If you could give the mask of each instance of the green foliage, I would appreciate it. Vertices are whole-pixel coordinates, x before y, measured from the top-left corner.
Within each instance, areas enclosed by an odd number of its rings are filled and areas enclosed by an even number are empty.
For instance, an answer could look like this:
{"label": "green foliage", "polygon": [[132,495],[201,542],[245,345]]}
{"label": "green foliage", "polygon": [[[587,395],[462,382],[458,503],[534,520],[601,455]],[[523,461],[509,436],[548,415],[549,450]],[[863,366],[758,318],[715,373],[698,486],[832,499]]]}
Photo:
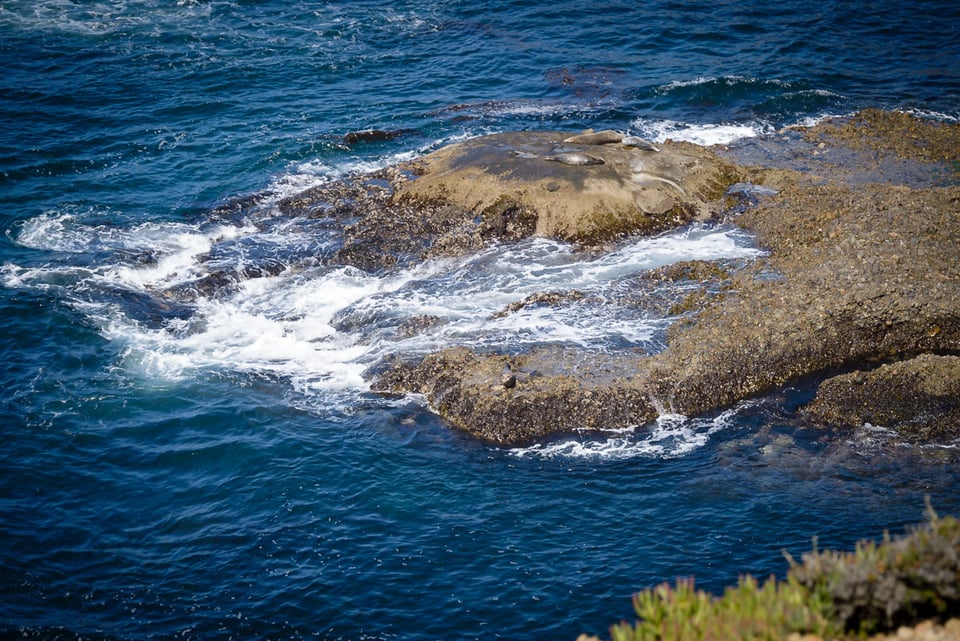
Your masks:
{"label": "green foliage", "polygon": [[792,633],[812,633],[824,638],[856,637],[927,619],[960,616],[960,522],[950,517],[940,519],[930,508],[928,522],[897,540],[885,535],[882,543],[860,542],[854,552],[813,551],[804,555],[801,565],[788,556],[791,567],[785,580],[770,579],[761,586],[752,576],[742,576],[737,586],[729,588],[717,598],[695,588],[693,579],[679,579],[674,588],[665,583],[638,593],[634,598],[634,607],[639,618],[635,623],[624,622],[611,628],[613,641],[727,641],[739,639],[754,641],[781,641]]}
{"label": "green foliage", "polygon": [[634,599],[634,607],[640,619],[633,624],[623,623],[610,629],[614,641],[728,641],[732,639],[745,639],[759,641],[781,641],[792,632],[812,632],[825,636],[836,632],[830,617],[829,604],[813,595],[794,579],[779,582],[772,577],[761,587],[753,576],[742,576],[737,587],[728,588],[722,598],[714,598],[700,590],[696,590],[692,579],[679,579],[673,589],[666,583],[637,594]]}
{"label": "green foliage", "polygon": [[941,519],[930,509],[928,522],[903,537],[892,540],[887,534],[882,543],[860,542],[852,553],[814,551],[803,556],[803,564],[792,563],[790,574],[808,589],[826,595],[834,605],[837,619],[847,631],[875,632],[926,619],[960,615],[960,522],[951,517]]}

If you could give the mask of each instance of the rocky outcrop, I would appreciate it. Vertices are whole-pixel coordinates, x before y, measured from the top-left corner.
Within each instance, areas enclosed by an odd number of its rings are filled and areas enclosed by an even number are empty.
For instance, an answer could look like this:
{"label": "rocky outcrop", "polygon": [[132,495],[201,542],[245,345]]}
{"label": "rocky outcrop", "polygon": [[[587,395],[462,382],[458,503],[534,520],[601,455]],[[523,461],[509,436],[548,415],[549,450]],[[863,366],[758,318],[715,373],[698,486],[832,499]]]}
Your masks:
{"label": "rocky outcrop", "polygon": [[419,177],[403,185],[396,194],[396,202],[430,206],[438,202],[480,215],[488,227],[500,228],[509,234],[515,229],[541,236],[568,240],[583,245],[601,244],[630,234],[659,232],[696,219],[708,218],[719,211],[718,204],[726,188],[740,177],[735,166],[705,148],[679,143],[654,147],[612,132],[599,132],[594,136],[574,136],[559,132],[516,132],[485,136],[447,147],[421,158],[412,167]]}
{"label": "rocky outcrop", "polygon": [[395,363],[377,380],[377,388],[384,390],[403,390],[425,395],[433,410],[459,427],[487,441],[508,444],[529,442],[559,431],[603,429],[618,425],[641,424],[655,419],[658,413],[642,388],[635,385],[630,374],[636,371],[637,354],[599,356],[559,349],[542,349],[518,356],[480,355],[463,348],[451,348],[430,355],[413,363]]}
{"label": "rocky outcrop", "polygon": [[[842,371],[865,370],[870,383],[858,397],[844,376],[827,382],[809,412],[827,423],[859,423],[880,415],[923,436],[956,434],[948,398],[955,390],[930,395],[929,388],[931,368],[928,356],[909,364],[888,365],[923,354],[960,355],[960,193],[954,168],[960,159],[960,126],[926,122],[901,114],[868,112],[848,121],[826,124],[803,134],[817,157],[810,170],[739,168],[704,160],[677,161],[688,170],[687,179],[653,168],[649,171],[663,180],[637,181],[633,153],[645,161],[658,153],[606,144],[588,152],[604,162],[569,166],[542,157],[562,153],[557,133],[520,134],[443,150],[423,160],[426,175],[399,188],[395,201],[422,205],[443,202],[509,221],[525,220],[530,232],[592,244],[621,234],[655,230],[701,215],[729,179],[744,174],[754,183],[770,185],[779,191],[739,214],[735,221],[756,233],[770,257],[728,278],[722,294],[691,298],[670,334],[668,349],[657,355],[554,354],[542,351],[516,357],[454,350],[428,356],[418,363],[396,362],[375,381],[376,389],[422,392],[437,412],[477,436],[501,443],[517,443],[575,429],[614,428],[643,423],[662,410],[698,415],[771,390],[803,377],[829,378]],[[903,158],[920,163],[936,187],[905,186],[897,179]],[[897,389],[918,400],[897,415],[882,413]],[[602,185],[620,185],[620,201],[607,196]],[[641,205],[641,187],[654,190],[649,205]],[[942,421],[919,418],[943,409]],[[840,412],[843,404],[857,405],[857,411]],[[677,154],[688,154],[688,146],[677,146]]]}
{"label": "rocky outcrop", "polygon": [[719,213],[724,190],[739,178],[735,166],[709,150],[686,144],[664,145],[655,151],[621,141],[598,144],[564,142],[569,134],[554,132],[520,132],[484,136],[451,145],[416,160],[371,173],[327,183],[279,201],[279,209],[285,216],[325,221],[342,234],[342,243],[328,262],[351,265],[367,271],[384,270],[442,256],[456,256],[479,250],[486,242],[519,240],[533,235],[568,240],[583,245],[601,245],[629,234],[658,232]]}
{"label": "rocky outcrop", "polygon": [[886,364],[874,370],[852,372],[827,379],[818,388],[815,398],[805,410],[815,420],[829,424],[859,426],[867,423],[893,428],[909,440],[918,441],[960,437],[960,357],[924,354],[912,359]]}
{"label": "rocky outcrop", "polygon": [[887,185],[871,185],[852,189],[843,185],[816,185],[800,179],[764,204],[743,214],[738,222],[756,232],[761,243],[771,249],[770,258],[737,276],[734,295],[704,311],[691,326],[677,328],[667,350],[653,360],[649,382],[651,393],[675,411],[695,415],[773,389],[799,377],[927,352],[960,353],[960,263],[957,259],[957,242],[960,237],[960,188],[912,189]]}

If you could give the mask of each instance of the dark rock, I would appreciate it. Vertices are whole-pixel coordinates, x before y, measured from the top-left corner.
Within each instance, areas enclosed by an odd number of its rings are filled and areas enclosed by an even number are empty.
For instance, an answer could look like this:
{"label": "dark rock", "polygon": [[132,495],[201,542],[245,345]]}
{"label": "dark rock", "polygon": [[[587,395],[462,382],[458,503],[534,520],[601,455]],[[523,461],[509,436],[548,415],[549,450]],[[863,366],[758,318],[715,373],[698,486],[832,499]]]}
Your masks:
{"label": "dark rock", "polygon": [[527,307],[541,305],[555,306],[567,302],[576,302],[584,299],[586,295],[582,292],[578,290],[572,290],[567,292],[539,292],[531,295],[520,301],[512,303],[502,310],[493,314],[492,318],[502,318]]}
{"label": "dark rock", "polygon": [[857,371],[830,378],[821,383],[813,400],[805,411],[815,420],[834,425],[858,427],[866,423],[895,429],[909,440],[926,441],[960,437],[960,357],[924,354],[912,359],[883,365],[870,371]]}
{"label": "dark rock", "polygon": [[391,140],[406,134],[415,133],[416,130],[404,128],[393,130],[369,129],[350,132],[344,135],[343,142],[348,145],[353,145],[359,143],[364,143],[379,142]]}

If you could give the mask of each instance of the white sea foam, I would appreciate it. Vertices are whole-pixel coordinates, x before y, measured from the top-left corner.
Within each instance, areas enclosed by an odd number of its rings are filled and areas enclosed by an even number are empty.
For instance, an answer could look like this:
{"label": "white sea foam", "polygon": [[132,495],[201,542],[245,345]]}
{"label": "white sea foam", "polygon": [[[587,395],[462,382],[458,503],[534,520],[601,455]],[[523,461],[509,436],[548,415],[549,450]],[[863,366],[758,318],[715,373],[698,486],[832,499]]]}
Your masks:
{"label": "white sea foam", "polygon": [[532,101],[513,101],[509,102],[496,103],[490,111],[498,115],[517,116],[557,117],[580,113],[591,110],[591,108],[581,103],[548,102]]}
{"label": "white sea foam", "polygon": [[691,79],[681,80],[675,80],[663,85],[658,89],[659,93],[666,93],[674,89],[698,86],[715,83],[728,85],[747,84],[757,84],[781,86],[790,86],[788,82],[776,79],[761,79],[743,76],[732,75],[719,77],[711,76],[699,76]]}
{"label": "white sea foam", "polygon": [[339,159],[336,163],[317,158],[296,164],[289,170],[274,177],[266,191],[272,194],[262,202],[266,206],[309,189],[349,176],[371,173],[393,165],[413,160],[440,147],[460,142],[474,136],[470,133],[461,133],[440,138],[413,149],[372,157],[355,157],[348,160]]}
{"label": "white sea foam", "polygon": [[210,17],[211,11],[210,3],[191,0],[180,0],[174,4],[159,2],[155,0],[96,1],[76,2],[61,0],[7,0],[0,9],[0,24],[10,23],[25,31],[61,32],[89,36],[111,35],[135,29],[141,31],[144,27],[167,24],[175,26],[185,19]]}
{"label": "white sea foam", "polygon": [[[731,227],[697,227],[630,243],[602,256],[577,255],[564,243],[540,239],[492,247],[464,259],[430,261],[413,269],[377,276],[346,267],[283,271],[275,276],[242,281],[237,287],[192,301],[193,314],[150,324],[124,310],[125,292],[138,293],[139,299],[155,298],[159,310],[167,303],[158,293],[208,272],[204,257],[214,248],[238,238],[276,246],[271,251],[282,255],[285,242],[301,243],[303,239],[248,227],[219,226],[208,229],[177,223],[153,223],[121,228],[85,224],[75,216],[46,214],[24,226],[16,242],[41,249],[76,252],[103,252],[104,246],[135,251],[148,247],[158,254],[156,260],[141,265],[117,262],[90,267],[55,265],[30,270],[7,264],[2,273],[7,287],[40,287],[54,282],[65,289],[67,297],[102,327],[103,335],[123,346],[123,364],[137,377],[178,379],[211,371],[257,372],[289,378],[298,390],[366,390],[362,372],[385,354],[397,351],[422,353],[454,344],[505,348],[539,344],[567,344],[598,350],[645,343],[664,327],[664,319],[617,306],[614,293],[624,280],[649,269],[681,260],[752,256],[759,253],[744,234]],[[535,292],[573,289],[585,292],[585,302],[551,306],[529,306],[502,317],[495,313]],[[429,331],[401,333],[402,323],[420,317],[437,319]],[[108,300],[97,300],[95,290],[122,293]],[[240,252],[229,260],[244,261]]]}
{"label": "white sea foam", "polygon": [[730,144],[740,139],[754,137],[773,131],[773,127],[768,123],[757,121],[749,123],[714,123],[700,124],[684,123],[671,120],[650,120],[642,118],[637,118],[630,124],[641,136],[655,142],[663,142],[668,139],[689,142],[703,146],[722,145]]}
{"label": "white sea foam", "polygon": [[662,414],[651,424],[620,430],[599,431],[600,433],[584,431],[581,435],[549,443],[511,449],[510,454],[519,458],[620,460],[638,458],[673,458],[685,455],[708,444],[711,436],[733,426],[735,417],[744,406],[740,405],[713,418],[690,418],[677,414]]}
{"label": "white sea foam", "polygon": [[335,330],[330,321],[337,311],[357,300],[403,283],[368,276],[354,269],[342,268],[317,275],[300,274],[298,279],[284,276],[251,280],[242,283],[236,295],[222,300],[203,299],[199,302],[196,317],[183,323],[184,332],[177,332],[177,323],[158,329],[145,328],[121,315],[112,315],[103,331],[105,336],[126,345],[124,363],[142,376],[178,379],[204,371],[234,371],[285,376],[300,390],[318,390],[367,389],[361,375],[366,366],[362,358],[369,348],[357,342],[355,336]]}
{"label": "white sea foam", "polygon": [[[684,260],[759,256],[760,252],[746,235],[732,227],[693,227],[682,231],[628,243],[617,250],[595,258],[572,252],[569,245],[541,238],[514,245],[493,247],[466,259],[432,267],[437,270],[434,278],[418,278],[396,291],[359,301],[347,311],[350,317],[360,319],[391,315],[398,317],[432,316],[441,320],[431,332],[404,340],[403,350],[424,351],[453,344],[516,347],[559,342],[603,351],[611,346],[642,345],[663,328],[663,320],[617,306],[616,291],[624,280],[650,269]],[[527,307],[506,316],[495,316],[509,305],[538,292],[579,290],[585,297],[584,302],[555,306]]]}
{"label": "white sea foam", "polygon": [[114,224],[92,223],[87,221],[117,218],[110,212],[99,212],[93,211],[84,213],[49,211],[23,223],[14,240],[21,246],[42,250],[78,254],[124,251],[128,252],[151,251],[163,254],[177,253],[183,250],[191,250],[196,254],[209,248],[213,243],[251,233],[257,230],[252,226],[234,226],[224,225],[201,231],[197,226],[184,223],[163,223],[149,222],[127,227]]}
{"label": "white sea foam", "polygon": [[822,122],[837,118],[841,118],[849,116],[851,114],[836,114],[827,113],[813,116],[807,116],[802,118],[792,125],[788,125],[788,128],[807,128],[815,126]]}
{"label": "white sea foam", "polygon": [[930,110],[913,108],[905,110],[904,113],[915,116],[915,117],[924,119],[941,121],[942,122],[955,123],[960,122],[960,117],[941,112]]}

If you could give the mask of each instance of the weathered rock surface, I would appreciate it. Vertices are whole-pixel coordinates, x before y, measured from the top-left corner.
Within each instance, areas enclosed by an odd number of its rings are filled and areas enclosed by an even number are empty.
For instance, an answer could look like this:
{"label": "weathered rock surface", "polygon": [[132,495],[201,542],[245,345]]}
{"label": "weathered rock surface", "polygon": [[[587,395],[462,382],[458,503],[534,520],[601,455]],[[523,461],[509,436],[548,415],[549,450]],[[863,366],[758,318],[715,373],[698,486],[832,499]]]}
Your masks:
{"label": "weathered rock surface", "polygon": [[842,185],[818,185],[799,180],[757,208],[744,213],[738,222],[756,232],[761,243],[771,249],[770,258],[737,276],[734,295],[704,311],[691,327],[677,329],[667,350],[654,359],[649,382],[650,392],[673,410],[687,414],[699,414],[775,388],[800,377],[836,369],[865,366],[871,361],[927,352],[960,353],[960,265],[957,242],[960,237],[960,187],[917,190],[887,185],[871,185],[852,190]]}
{"label": "weathered rock surface", "polygon": [[[693,218],[690,202],[708,203],[727,178],[746,171],[750,181],[780,190],[737,217],[736,222],[755,232],[770,257],[727,279],[722,293],[691,300],[683,311],[702,309],[699,314],[682,316],[672,331],[668,348],[655,356],[533,353],[517,357],[452,350],[429,356],[418,363],[397,362],[374,382],[377,389],[414,391],[424,394],[435,410],[453,423],[481,437],[500,443],[526,442],[554,432],[635,425],[650,420],[660,408],[695,415],[776,389],[803,376],[833,376],[837,371],[863,369],[924,354],[960,355],[960,186],[919,187],[913,175],[907,187],[897,180],[899,157],[923,163],[932,184],[956,183],[955,163],[960,162],[960,126],[926,122],[900,114],[869,113],[846,122],[825,124],[809,132],[820,156],[817,175],[784,168],[726,168],[722,163],[704,172],[702,182],[680,183],[673,175],[652,169],[675,185],[652,180],[658,198],[693,196],[685,205],[637,206],[637,198],[614,201],[597,184],[619,184],[632,193],[630,154],[657,154],[599,145],[604,164],[573,167],[550,161],[518,168],[515,163],[557,151],[557,134],[517,134],[496,153],[467,144],[429,156],[424,163],[433,179],[418,179],[398,190],[398,202],[451,202],[483,212],[537,212],[532,232],[588,243],[616,234],[658,230],[661,223]],[[914,375],[890,366],[875,373],[877,383],[861,399],[860,414],[828,414],[828,398],[840,399],[844,378],[826,385],[810,414],[820,411],[825,422],[854,422],[884,407],[870,404]],[[937,408],[920,399],[913,408],[889,419],[925,435],[951,434],[949,412],[940,422],[917,418]],[[599,172],[618,167],[626,172],[601,180]],[[585,194],[574,211],[567,203],[574,194]],[[914,376],[914,389],[925,389],[922,375]],[[687,165],[695,177],[707,163]],[[580,171],[570,179],[561,172]]]}
{"label": "weathered rock surface", "polygon": [[417,363],[395,363],[377,382],[377,387],[386,390],[403,390],[425,395],[434,411],[461,428],[489,441],[501,443],[525,443],[558,431],[603,429],[614,425],[646,423],[656,418],[657,412],[642,389],[634,385],[626,374],[636,371],[637,355],[631,353],[601,357],[568,350],[545,349],[511,357],[503,355],[480,355],[463,348],[451,348],[427,356]]}
{"label": "weathered rock surface", "polygon": [[[366,271],[377,271],[418,262],[431,257],[461,255],[481,249],[487,242],[516,240],[535,235],[573,241],[585,245],[600,245],[628,234],[660,232],[720,212],[723,191],[739,178],[734,165],[707,149],[685,144],[665,145],[657,152],[617,143],[601,144],[565,143],[566,134],[557,132],[519,132],[480,137],[445,147],[425,157],[379,171],[318,186],[282,200],[278,210],[290,217],[327,220],[343,235],[343,243],[328,262],[355,266]],[[596,164],[566,164],[565,155],[580,155],[596,160]]]}
{"label": "weathered rock surface", "polygon": [[960,357],[924,354],[912,359],[888,364],[870,371],[856,371],[830,378],[820,384],[815,397],[806,409],[814,419],[825,423],[847,426],[858,426],[867,423],[895,428],[900,434],[912,440],[926,440],[960,436]]}
{"label": "weathered rock surface", "polygon": [[489,224],[501,218],[504,225],[530,225],[530,233],[588,245],[601,244],[628,234],[661,232],[698,218],[708,218],[719,211],[718,203],[727,187],[739,178],[736,167],[705,148],[679,143],[659,146],[657,152],[618,142],[595,144],[565,141],[579,139],[562,132],[514,132],[481,137],[449,146],[423,157],[414,164],[418,178],[403,185],[396,194],[395,201],[428,204],[440,202],[482,215]]}

